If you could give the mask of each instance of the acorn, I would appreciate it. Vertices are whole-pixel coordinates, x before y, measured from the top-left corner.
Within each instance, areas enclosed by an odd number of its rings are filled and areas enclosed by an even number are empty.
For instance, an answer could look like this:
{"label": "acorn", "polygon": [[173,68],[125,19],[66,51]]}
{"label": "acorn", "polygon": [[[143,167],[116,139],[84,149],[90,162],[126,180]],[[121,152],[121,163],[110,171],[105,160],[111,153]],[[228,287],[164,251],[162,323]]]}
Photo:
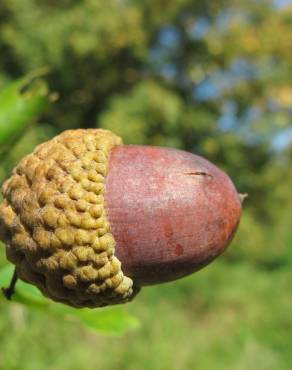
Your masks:
{"label": "acorn", "polygon": [[[241,208],[240,197],[228,176],[214,165],[199,156],[176,149],[146,146],[123,145],[121,138],[109,131],[96,129],[66,131],[49,141],[38,146],[33,153],[22,159],[2,188],[4,200],[0,207],[0,238],[6,245],[7,259],[15,264],[14,284],[17,277],[38,287],[44,295],[56,301],[75,307],[98,307],[130,301],[143,286],[175,280],[199,270],[223,252],[232,239],[239,223]],[[11,289],[5,291],[8,298],[13,293]]]}

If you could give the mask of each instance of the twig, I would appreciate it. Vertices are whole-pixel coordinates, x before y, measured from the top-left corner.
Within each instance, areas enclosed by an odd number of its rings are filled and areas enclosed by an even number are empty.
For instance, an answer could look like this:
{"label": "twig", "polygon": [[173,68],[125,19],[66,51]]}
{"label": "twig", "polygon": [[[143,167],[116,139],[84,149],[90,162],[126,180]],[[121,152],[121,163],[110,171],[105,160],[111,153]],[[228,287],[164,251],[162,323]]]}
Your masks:
{"label": "twig", "polygon": [[2,286],[2,291],[5,296],[8,300],[11,300],[11,298],[15,291],[15,286],[18,279],[17,273],[15,268],[10,284],[8,288],[3,288]]}
{"label": "twig", "polygon": [[246,193],[242,193],[244,194],[239,194],[239,197],[240,199],[242,205],[244,201],[248,196],[248,194]]}

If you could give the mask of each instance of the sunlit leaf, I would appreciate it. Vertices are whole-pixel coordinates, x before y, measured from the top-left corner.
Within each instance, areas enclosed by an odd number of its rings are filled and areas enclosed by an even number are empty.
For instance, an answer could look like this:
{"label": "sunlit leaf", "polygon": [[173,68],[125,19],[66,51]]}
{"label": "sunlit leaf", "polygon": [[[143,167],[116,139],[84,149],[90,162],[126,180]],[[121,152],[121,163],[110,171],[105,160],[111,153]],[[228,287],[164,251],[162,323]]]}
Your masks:
{"label": "sunlit leaf", "polygon": [[23,131],[23,129],[42,113],[47,107],[52,97],[49,93],[48,87],[45,81],[39,78],[43,71],[37,71],[17,80],[9,85],[0,92],[0,144],[3,144]]}
{"label": "sunlit leaf", "polygon": [[124,309],[115,307],[110,309],[92,310],[87,309],[79,310],[75,310],[74,313],[81,320],[90,328],[99,331],[109,334],[120,335],[127,331],[131,329],[135,329],[139,327],[139,320],[135,317],[131,315]]}

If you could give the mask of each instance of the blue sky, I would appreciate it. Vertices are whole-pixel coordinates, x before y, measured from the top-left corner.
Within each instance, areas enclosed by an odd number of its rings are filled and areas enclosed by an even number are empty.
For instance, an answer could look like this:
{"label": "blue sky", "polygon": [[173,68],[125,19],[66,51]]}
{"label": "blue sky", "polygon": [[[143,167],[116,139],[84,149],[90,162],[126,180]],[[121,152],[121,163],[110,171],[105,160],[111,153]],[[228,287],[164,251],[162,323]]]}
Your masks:
{"label": "blue sky", "polygon": [[[244,81],[250,81],[258,78],[259,71],[257,66],[242,58],[238,57],[231,64],[227,69],[217,70],[211,74],[203,77],[201,81],[193,83],[193,94],[195,102],[204,104],[206,102],[218,99],[233,89],[235,85]],[[176,63],[177,53],[181,40],[180,30],[171,25],[164,28],[160,33],[156,46],[153,48],[151,57],[158,71],[165,79],[179,79]],[[263,112],[252,106],[247,109],[245,113],[238,116],[238,108],[233,100],[222,100],[222,114],[218,121],[219,126],[223,131],[236,130],[252,140],[256,140],[260,139],[259,135],[250,130],[252,123],[259,119]],[[190,38],[197,40],[204,39],[209,30],[212,25],[207,17],[195,18],[193,24],[190,25],[188,31]],[[272,139],[272,148],[276,150],[282,150],[288,145],[292,145],[292,128],[280,130],[276,133],[274,131]],[[227,9],[220,13],[215,22],[217,29],[224,29],[228,24],[233,15],[232,9]],[[275,4],[278,9],[292,5],[292,0],[275,0]],[[292,126],[292,114],[291,116],[291,128]],[[192,80],[187,83],[192,84]]]}
{"label": "blue sky", "polygon": [[292,0],[275,0],[275,3],[278,8],[283,8],[289,6],[291,6],[292,4]]}

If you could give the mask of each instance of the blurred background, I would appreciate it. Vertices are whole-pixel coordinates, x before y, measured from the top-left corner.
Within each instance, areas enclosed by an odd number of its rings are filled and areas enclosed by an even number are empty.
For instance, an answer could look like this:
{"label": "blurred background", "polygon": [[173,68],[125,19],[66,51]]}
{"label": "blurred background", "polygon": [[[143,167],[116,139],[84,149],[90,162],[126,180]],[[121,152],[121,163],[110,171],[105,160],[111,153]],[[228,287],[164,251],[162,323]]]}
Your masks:
{"label": "blurred background", "polygon": [[[234,1],[170,0],[49,0],[41,2],[34,0],[0,0],[0,93],[11,86],[26,99],[40,95],[37,107],[19,121],[13,115],[17,109],[12,107],[7,115],[2,114],[2,138],[0,133],[0,183],[6,178],[15,164],[39,143],[52,137],[65,129],[97,127],[107,128],[123,136],[125,143],[171,146],[202,155],[222,168],[231,176],[240,193],[249,193],[239,230],[229,250],[218,260],[197,274],[176,282],[144,289],[136,299],[124,308],[140,319],[140,329],[129,331],[121,337],[113,337],[85,328],[82,324],[15,304],[0,303],[0,369],[7,370],[94,370],[98,369],[209,370],[290,370],[292,366],[292,303],[291,292],[292,270],[292,48],[292,2],[288,0],[238,0]],[[45,67],[49,71],[42,79],[30,77],[15,84],[14,80]],[[0,264],[6,266],[4,249],[1,245]],[[18,107],[19,97],[14,102]]]}

